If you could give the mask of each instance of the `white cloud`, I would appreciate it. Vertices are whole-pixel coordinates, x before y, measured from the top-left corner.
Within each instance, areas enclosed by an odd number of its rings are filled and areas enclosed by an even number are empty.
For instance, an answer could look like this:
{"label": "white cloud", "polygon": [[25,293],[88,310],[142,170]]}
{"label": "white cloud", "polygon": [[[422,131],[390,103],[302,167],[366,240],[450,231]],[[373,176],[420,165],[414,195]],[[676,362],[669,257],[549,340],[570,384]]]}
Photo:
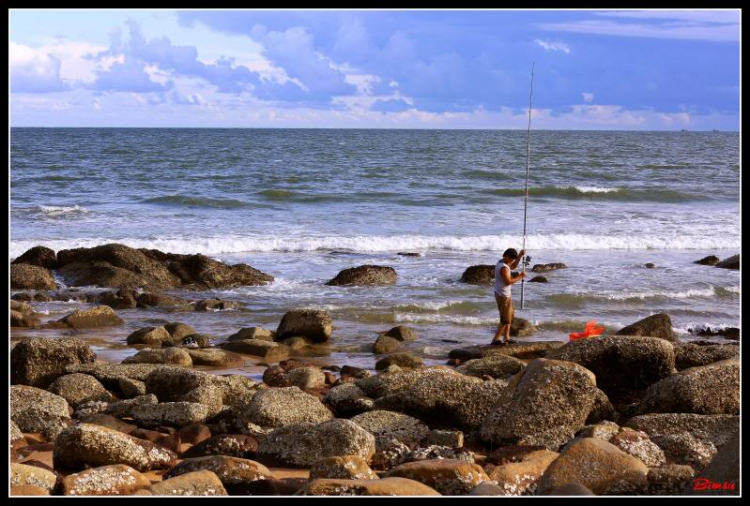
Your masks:
{"label": "white cloud", "polygon": [[11,41],[9,48],[9,60],[11,79],[11,90],[16,93],[21,92],[39,93],[61,91],[68,88],[61,79],[60,74],[61,63],[59,59],[45,52],[21,44],[17,44]]}
{"label": "white cloud", "polygon": [[535,39],[535,42],[546,50],[549,51],[560,51],[565,53],[569,55],[571,51],[568,45],[562,42],[556,42],[546,41],[539,39]]}
{"label": "white cloud", "polygon": [[583,92],[582,95],[584,102],[589,103],[591,103],[592,102],[594,98],[594,94],[592,93]]}
{"label": "white cloud", "polygon": [[[672,18],[664,22],[647,24],[641,23],[621,22],[606,20],[588,20],[564,23],[542,23],[537,26],[542,30],[604,35],[674,39],[712,41],[717,42],[738,41],[740,32],[738,23],[732,24],[701,23],[696,21],[676,19]],[[646,18],[647,14],[639,17]]]}

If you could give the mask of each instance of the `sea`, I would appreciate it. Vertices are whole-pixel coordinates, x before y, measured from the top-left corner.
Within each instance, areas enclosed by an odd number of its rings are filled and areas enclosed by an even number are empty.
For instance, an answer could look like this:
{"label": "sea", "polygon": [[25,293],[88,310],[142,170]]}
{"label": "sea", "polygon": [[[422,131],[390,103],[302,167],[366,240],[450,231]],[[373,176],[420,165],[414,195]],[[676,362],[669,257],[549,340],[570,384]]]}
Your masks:
{"label": "sea", "polygon": [[[10,139],[10,259],[39,244],[57,250],[113,243],[185,254],[201,253],[228,263],[246,263],[275,277],[273,284],[203,292],[171,292],[185,298],[218,298],[240,302],[243,308],[205,313],[169,313],[141,309],[117,310],[127,324],[110,330],[78,331],[104,360],[118,361],[138,351],[124,344],[127,334],[139,328],[179,320],[221,340],[243,327],[260,326],[274,330],[285,312],[299,307],[328,310],[335,324],[329,347],[316,353],[326,362],[372,368],[379,357],[370,351],[378,334],[400,324],[416,328],[419,338],[405,346],[429,363],[444,363],[451,349],[491,341],[499,320],[491,286],[468,285],[459,281],[467,266],[496,263],[506,248],[523,248],[526,171],[526,131],[489,130],[11,128]],[[693,263],[709,254],[724,259],[741,252],[739,133],[730,132],[531,131],[525,247],[532,265],[563,262],[567,268],[544,273],[548,283],[524,283],[521,310],[521,282],[512,287],[517,316],[531,321],[538,330],[524,340],[568,340],[568,333],[581,331],[592,319],[612,332],[650,315],[666,311],[683,340],[698,339],[689,329],[740,327],[740,272]],[[368,264],[394,267],[398,276],[396,285],[337,287],[324,284],[343,269]],[[58,319],[81,303],[53,302],[33,305],[49,319]],[[14,330],[13,338],[58,332]]]}

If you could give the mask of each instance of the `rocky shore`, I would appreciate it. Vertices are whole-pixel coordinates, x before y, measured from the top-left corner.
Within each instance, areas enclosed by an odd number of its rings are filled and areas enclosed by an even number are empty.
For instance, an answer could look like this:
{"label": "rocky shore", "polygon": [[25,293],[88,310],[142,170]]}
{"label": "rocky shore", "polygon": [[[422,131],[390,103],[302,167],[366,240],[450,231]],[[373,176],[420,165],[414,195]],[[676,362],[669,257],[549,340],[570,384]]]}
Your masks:
{"label": "rocky shore", "polygon": [[[137,329],[125,340],[139,352],[120,363],[102,362],[88,344],[75,336],[78,330],[122,325],[118,309],[183,307],[195,312],[219,309],[230,303],[216,299],[191,300],[190,290],[269,283],[274,278],[244,264],[229,266],[200,255],[175,255],[110,245],[56,252],[40,246],[28,251],[11,264],[12,289],[36,291],[16,294],[11,301],[11,326],[47,333],[11,342],[10,485],[12,495],[331,495],[477,496],[566,495],[739,495],[740,343],[680,342],[666,313],[635,322],[616,333],[575,341],[523,342],[535,329],[521,319],[513,330],[519,342],[508,346],[475,346],[452,349],[446,364],[429,366],[403,346],[420,338],[415,328],[396,327],[372,337],[372,350],[379,359],[374,370],[310,360],[303,352],[335,340],[335,323],[326,311],[301,308],[288,311],[273,329],[249,326],[219,340],[180,322]],[[33,305],[46,297],[70,297],[78,292],[56,286],[61,279],[69,286],[95,285],[112,289],[80,299],[93,307],[78,309],[58,320],[43,322]],[[393,284],[396,274],[390,267],[365,266],[343,272],[329,284]],[[206,369],[227,368],[251,359],[264,363],[262,382],[237,374],[215,374]],[[466,282],[485,284],[489,269],[481,266],[464,276]],[[162,289],[184,288],[185,298],[164,295]],[[543,272],[565,267],[549,264],[537,270]]]}

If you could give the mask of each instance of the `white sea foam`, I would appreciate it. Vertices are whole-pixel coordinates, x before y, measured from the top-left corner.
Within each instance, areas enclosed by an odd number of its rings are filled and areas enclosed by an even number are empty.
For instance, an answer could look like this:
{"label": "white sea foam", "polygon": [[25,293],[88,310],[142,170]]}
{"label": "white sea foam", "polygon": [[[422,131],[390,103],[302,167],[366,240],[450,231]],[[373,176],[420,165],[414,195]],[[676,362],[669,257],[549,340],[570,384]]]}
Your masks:
{"label": "white sea foam", "polygon": [[577,190],[583,193],[611,193],[616,192],[621,190],[619,188],[599,187],[591,186],[572,186]]}
{"label": "white sea foam", "polygon": [[[156,249],[170,253],[191,254],[198,252],[208,255],[254,252],[299,252],[323,250],[349,250],[361,252],[418,251],[503,251],[508,245],[517,243],[520,239],[517,235],[447,236],[400,235],[395,236],[271,237],[266,236],[250,237],[243,236],[201,237],[46,240],[42,239],[11,241],[11,256],[16,257],[35,245],[43,245],[55,250],[95,246],[115,242],[136,248]],[[584,250],[654,250],[729,249],[740,248],[740,238],[725,234],[714,237],[675,236],[671,237],[564,234],[528,235],[526,249],[539,251]]]}
{"label": "white sea foam", "polygon": [[441,315],[417,314],[410,314],[396,314],[394,319],[396,323],[453,323],[463,325],[475,325],[479,326],[492,325],[497,325],[498,321],[497,317],[486,318],[471,316]]}
{"label": "white sea foam", "polygon": [[43,213],[48,216],[59,216],[73,214],[81,214],[90,212],[85,208],[78,205],[72,206],[39,206],[39,210]]}

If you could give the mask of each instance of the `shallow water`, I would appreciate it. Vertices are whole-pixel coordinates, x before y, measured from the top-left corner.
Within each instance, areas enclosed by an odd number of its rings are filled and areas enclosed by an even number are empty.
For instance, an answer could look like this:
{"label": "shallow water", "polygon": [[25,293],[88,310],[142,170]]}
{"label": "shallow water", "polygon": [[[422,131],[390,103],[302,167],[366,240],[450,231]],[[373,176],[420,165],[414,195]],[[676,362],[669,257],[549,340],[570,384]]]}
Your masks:
{"label": "shallow water", "polygon": [[[130,331],[159,322],[184,321],[200,331],[224,338],[241,327],[259,325],[274,329],[285,311],[301,306],[328,309],[335,324],[330,362],[372,366],[376,358],[366,350],[380,332],[400,323],[418,328],[420,339],[407,346],[431,361],[442,362],[450,348],[489,341],[494,333],[497,312],[490,288],[458,283],[463,270],[470,265],[495,263],[505,248],[522,246],[525,132],[497,131],[88,129],[13,129],[11,133],[11,258],[40,243],[56,250],[114,242],[178,253],[203,253],[228,262],[245,262],[277,278],[271,285],[205,293],[175,293],[183,297],[220,297],[244,303],[243,310],[176,314],[140,310],[118,311],[128,323],[121,329],[90,332],[102,357],[116,361],[136,351],[123,343]],[[667,311],[680,334],[697,325],[739,326],[740,273],[692,263],[711,253],[724,259],[739,252],[739,141],[737,133],[699,132],[542,132],[533,132],[527,248],[535,263],[564,262],[569,268],[545,273],[550,283],[525,283],[525,310],[520,310],[520,284],[512,287],[518,315],[540,326],[532,340],[564,339],[593,318],[612,331],[656,312]],[[364,264],[390,265],[398,271],[397,285],[384,287],[324,287],[342,269]],[[76,306],[34,304],[57,318]],[[397,256],[400,251],[419,252],[421,257]]]}

